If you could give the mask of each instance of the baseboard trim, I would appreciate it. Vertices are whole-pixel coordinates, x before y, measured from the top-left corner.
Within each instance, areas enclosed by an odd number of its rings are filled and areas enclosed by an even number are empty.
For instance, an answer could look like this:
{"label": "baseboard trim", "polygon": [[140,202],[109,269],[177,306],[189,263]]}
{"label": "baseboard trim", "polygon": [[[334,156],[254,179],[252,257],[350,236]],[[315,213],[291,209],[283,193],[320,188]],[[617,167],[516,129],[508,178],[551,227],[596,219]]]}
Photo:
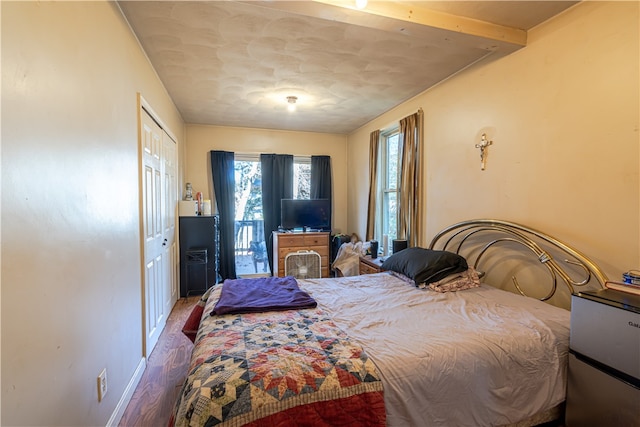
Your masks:
{"label": "baseboard trim", "polygon": [[140,381],[146,367],[146,358],[143,357],[140,361],[131,379],[119,401],[106,426],[107,427],[117,427],[132,397],[134,392]]}

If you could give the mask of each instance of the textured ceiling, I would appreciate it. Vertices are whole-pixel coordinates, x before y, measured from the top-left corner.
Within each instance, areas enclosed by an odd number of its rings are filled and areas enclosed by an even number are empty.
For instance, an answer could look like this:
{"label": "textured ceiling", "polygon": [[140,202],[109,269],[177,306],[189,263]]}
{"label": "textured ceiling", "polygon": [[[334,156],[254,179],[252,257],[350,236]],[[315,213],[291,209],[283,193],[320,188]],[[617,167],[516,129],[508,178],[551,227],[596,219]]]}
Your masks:
{"label": "textured ceiling", "polygon": [[[523,47],[526,42],[526,30],[569,7],[576,2],[546,1],[533,2],[483,1],[372,2],[364,11],[346,8],[334,1],[310,2],[283,1],[251,2],[221,1],[120,1],[119,5],[186,123],[338,133],[349,133],[383,113],[484,57],[498,58]],[[293,114],[287,111],[287,96],[298,96],[297,109]]]}

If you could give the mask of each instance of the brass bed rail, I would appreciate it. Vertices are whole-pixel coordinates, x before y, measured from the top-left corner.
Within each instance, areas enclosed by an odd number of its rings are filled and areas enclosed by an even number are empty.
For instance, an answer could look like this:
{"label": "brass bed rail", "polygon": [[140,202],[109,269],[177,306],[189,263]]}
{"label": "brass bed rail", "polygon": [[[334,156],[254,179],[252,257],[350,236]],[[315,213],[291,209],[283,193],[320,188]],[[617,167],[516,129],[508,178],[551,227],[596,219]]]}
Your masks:
{"label": "brass bed rail", "polygon": [[[487,254],[488,250],[496,245],[508,242],[523,246],[533,253],[539,262],[547,268],[551,276],[551,290],[539,300],[545,301],[553,297],[557,289],[558,277],[560,277],[571,293],[575,293],[575,287],[582,287],[593,283],[592,277],[600,288],[604,288],[605,283],[608,279],[602,270],[592,261],[582,253],[566,244],[546,234],[520,224],[500,220],[486,219],[479,219],[460,222],[452,225],[439,232],[431,241],[429,248],[446,250],[464,255],[469,263],[476,269],[481,277],[486,273],[479,269],[481,259]],[[511,279],[519,293],[527,297],[514,274]],[[473,241],[475,246],[469,253],[461,253],[463,245]],[[562,265],[554,258],[554,254],[565,256],[564,262],[568,265]],[[580,272],[580,277],[576,279],[577,271],[569,272],[566,267],[574,265]],[[437,246],[440,241],[444,242]]]}

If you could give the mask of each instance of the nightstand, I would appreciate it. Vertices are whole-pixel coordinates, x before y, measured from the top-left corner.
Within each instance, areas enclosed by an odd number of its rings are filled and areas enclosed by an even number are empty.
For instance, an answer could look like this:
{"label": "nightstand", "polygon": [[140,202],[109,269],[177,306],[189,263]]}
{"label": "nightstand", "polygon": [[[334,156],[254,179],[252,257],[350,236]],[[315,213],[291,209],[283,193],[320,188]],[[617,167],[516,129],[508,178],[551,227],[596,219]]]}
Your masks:
{"label": "nightstand", "polygon": [[379,273],[385,271],[382,267],[383,260],[381,258],[377,258],[373,259],[369,256],[360,256],[359,267],[359,275],[368,274],[372,274]]}

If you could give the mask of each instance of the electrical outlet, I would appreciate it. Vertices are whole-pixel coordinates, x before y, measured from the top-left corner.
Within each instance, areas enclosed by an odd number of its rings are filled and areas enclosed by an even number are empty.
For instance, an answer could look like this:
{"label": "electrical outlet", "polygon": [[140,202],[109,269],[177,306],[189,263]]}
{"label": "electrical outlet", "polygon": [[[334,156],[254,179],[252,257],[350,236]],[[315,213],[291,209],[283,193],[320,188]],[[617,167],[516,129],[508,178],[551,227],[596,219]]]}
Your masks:
{"label": "electrical outlet", "polygon": [[97,378],[98,396],[98,400],[100,403],[105,396],[107,392],[107,377],[106,368],[102,370],[102,371]]}

